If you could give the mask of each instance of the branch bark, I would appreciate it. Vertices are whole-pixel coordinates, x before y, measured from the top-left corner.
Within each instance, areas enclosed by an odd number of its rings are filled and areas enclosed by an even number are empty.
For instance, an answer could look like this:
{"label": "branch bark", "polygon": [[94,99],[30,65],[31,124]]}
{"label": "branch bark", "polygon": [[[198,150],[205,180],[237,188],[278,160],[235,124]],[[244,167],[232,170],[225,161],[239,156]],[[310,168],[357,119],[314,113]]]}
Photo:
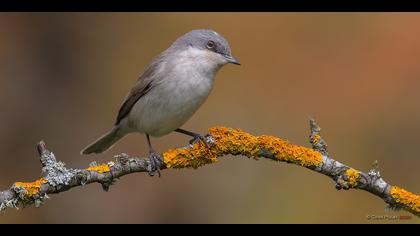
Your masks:
{"label": "branch bark", "polygon": [[[293,163],[325,175],[333,179],[337,190],[359,189],[364,190],[381,198],[393,209],[403,209],[415,215],[420,217],[420,196],[386,182],[381,176],[376,162],[371,170],[366,173],[350,167],[331,158],[327,150],[327,144],[320,134],[320,128],[312,118],[310,124],[311,133],[309,137],[312,148],[308,148],[291,144],[279,138],[271,136],[254,136],[239,129],[220,127],[210,128],[206,138],[209,145],[205,145],[199,142],[185,147],[168,150],[162,154],[163,160],[160,167],[161,170],[169,168],[197,168],[203,165],[216,162],[219,157],[230,154],[258,158],[262,157],[278,161]],[[115,180],[125,175],[137,172],[151,172],[151,164],[148,158],[132,157],[125,154],[116,155],[114,161],[99,165],[95,163],[85,169],[67,169],[62,162],[56,160],[55,155],[47,149],[45,144],[42,140],[37,147],[42,167],[42,177],[34,182],[16,182],[7,190],[0,192],[0,212],[9,207],[16,208],[33,204],[37,206],[43,204],[50,194],[63,192],[75,187],[93,183],[100,183],[106,192]]]}

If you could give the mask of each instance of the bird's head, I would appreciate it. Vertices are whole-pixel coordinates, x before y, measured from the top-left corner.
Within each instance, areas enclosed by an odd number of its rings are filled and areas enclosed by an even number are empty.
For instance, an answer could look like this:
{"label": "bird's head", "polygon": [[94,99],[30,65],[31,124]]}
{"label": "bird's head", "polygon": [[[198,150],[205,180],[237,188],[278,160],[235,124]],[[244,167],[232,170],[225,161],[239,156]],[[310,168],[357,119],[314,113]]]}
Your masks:
{"label": "bird's head", "polygon": [[187,56],[195,57],[199,60],[205,60],[209,63],[212,63],[218,66],[221,66],[229,63],[233,64],[240,65],[240,63],[232,54],[231,49],[226,39],[222,36],[216,32],[212,30],[202,29],[191,31],[185,34],[176,40],[171,47],[177,50],[181,50],[189,54]]}

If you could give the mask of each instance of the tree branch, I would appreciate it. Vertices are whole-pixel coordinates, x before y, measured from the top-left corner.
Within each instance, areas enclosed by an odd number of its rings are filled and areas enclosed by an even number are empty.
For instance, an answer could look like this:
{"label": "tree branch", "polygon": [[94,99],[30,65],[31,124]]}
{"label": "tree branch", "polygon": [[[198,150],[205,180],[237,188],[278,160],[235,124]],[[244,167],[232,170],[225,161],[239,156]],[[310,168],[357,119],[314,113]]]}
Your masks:
{"label": "tree branch", "polygon": [[[420,217],[420,196],[388,183],[381,177],[376,162],[373,168],[366,173],[352,168],[331,158],[327,150],[327,144],[321,136],[319,126],[311,118],[310,123],[311,133],[309,138],[312,145],[312,149],[291,144],[277,137],[263,135],[259,136],[254,136],[241,130],[223,127],[214,127],[209,129],[209,133],[206,137],[209,147],[200,142],[182,148],[170,149],[162,154],[163,160],[160,169],[173,168],[197,168],[203,165],[216,162],[219,157],[230,154],[258,158],[262,157],[278,161],[293,163],[328,176],[334,180],[336,189],[361,189],[369,192],[381,198],[393,209],[404,209]],[[42,178],[32,182],[16,182],[7,190],[0,192],[0,212],[9,207],[27,206],[33,204],[37,206],[43,204],[50,194],[60,193],[75,187],[93,183],[100,183],[105,191],[121,176],[137,172],[151,172],[151,164],[148,158],[131,157],[126,154],[116,155],[114,161],[99,165],[92,163],[90,167],[85,169],[67,169],[62,162],[56,160],[55,155],[46,148],[45,144],[42,140],[37,147],[42,167]]]}

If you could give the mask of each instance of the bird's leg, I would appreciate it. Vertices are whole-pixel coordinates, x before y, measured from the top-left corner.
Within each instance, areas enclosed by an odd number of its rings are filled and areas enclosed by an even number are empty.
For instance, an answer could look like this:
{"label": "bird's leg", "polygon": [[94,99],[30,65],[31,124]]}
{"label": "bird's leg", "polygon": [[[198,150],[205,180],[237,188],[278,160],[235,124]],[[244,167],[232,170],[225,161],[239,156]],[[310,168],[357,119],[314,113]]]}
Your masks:
{"label": "bird's leg", "polygon": [[176,132],[188,135],[194,138],[189,141],[190,144],[194,144],[200,141],[202,141],[206,146],[208,148],[210,147],[209,143],[207,141],[206,137],[199,134],[182,129],[179,128],[174,131]]}
{"label": "bird's leg", "polygon": [[160,166],[162,165],[163,161],[162,157],[158,154],[156,153],[151,144],[150,138],[148,134],[146,134],[146,136],[149,148],[149,156],[148,156],[150,163],[150,168],[148,171],[148,172],[150,176],[154,176],[155,172],[157,172],[159,177],[160,177]]}

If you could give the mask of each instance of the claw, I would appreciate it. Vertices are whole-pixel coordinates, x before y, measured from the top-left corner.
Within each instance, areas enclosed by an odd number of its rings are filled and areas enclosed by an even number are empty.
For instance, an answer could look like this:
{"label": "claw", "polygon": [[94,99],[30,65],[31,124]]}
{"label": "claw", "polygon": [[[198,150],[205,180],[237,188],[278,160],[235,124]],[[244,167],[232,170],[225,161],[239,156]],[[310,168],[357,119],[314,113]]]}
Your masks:
{"label": "claw", "polygon": [[148,172],[149,176],[154,176],[157,171],[159,178],[161,176],[160,172],[160,168],[163,162],[163,158],[160,155],[153,152],[152,151],[149,155],[149,161]]}
{"label": "claw", "polygon": [[210,148],[210,144],[207,142],[207,138],[206,137],[199,134],[198,134],[194,136],[195,137],[188,142],[192,145],[194,145],[196,143],[201,141],[206,147],[206,148]]}

